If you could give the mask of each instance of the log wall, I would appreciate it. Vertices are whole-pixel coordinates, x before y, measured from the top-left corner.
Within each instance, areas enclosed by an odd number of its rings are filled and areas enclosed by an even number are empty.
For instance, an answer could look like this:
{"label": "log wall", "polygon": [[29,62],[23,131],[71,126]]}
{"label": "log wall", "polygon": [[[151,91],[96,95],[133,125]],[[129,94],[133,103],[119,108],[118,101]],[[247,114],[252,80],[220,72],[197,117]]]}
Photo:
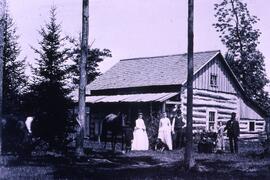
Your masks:
{"label": "log wall", "polygon": [[[199,130],[209,130],[207,121],[209,117],[209,111],[217,112],[216,113],[216,126],[218,122],[222,122],[224,126],[229,119],[230,119],[232,111],[237,113],[239,109],[238,106],[238,98],[236,95],[223,93],[219,92],[213,92],[211,91],[194,89],[193,96],[193,113],[194,129]],[[182,111],[185,118],[186,116],[186,101],[187,97],[186,92],[185,90],[182,94]]]}
{"label": "log wall", "polygon": [[[194,130],[209,130],[208,123],[209,115],[209,111],[212,111],[216,113],[216,123],[221,122],[224,126],[230,118],[232,112],[235,112],[239,121],[240,129],[241,133],[241,137],[251,137],[258,136],[259,133],[265,131],[265,122],[264,118],[260,115],[256,111],[253,107],[245,102],[241,94],[238,90],[239,89],[228,70],[223,62],[217,57],[216,57],[199,71],[194,76],[193,89],[194,87],[193,106],[193,112]],[[186,103],[187,95],[185,84],[184,84],[181,95],[182,103],[182,111],[185,118],[186,114]],[[211,75],[217,75],[217,86],[212,86],[210,83],[210,79]],[[255,123],[255,127],[254,131],[250,131],[250,122]]]}

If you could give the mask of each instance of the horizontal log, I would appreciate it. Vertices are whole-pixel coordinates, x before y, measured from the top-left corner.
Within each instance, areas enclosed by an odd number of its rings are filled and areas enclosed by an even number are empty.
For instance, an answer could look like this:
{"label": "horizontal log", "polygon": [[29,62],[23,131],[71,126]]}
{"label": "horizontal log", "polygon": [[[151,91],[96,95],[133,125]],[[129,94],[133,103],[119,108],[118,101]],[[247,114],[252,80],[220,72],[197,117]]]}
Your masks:
{"label": "horizontal log", "polygon": [[[193,102],[194,107],[195,106],[202,105],[206,106],[206,105],[210,106],[208,105],[219,107],[225,109],[237,109],[238,106],[235,104],[226,103],[222,103],[212,100],[206,101],[199,99],[195,100]],[[186,101],[183,101],[183,104],[186,105]]]}
{"label": "horizontal log", "polygon": [[240,121],[239,124],[242,125],[240,124],[247,125],[248,125],[248,122],[244,122]]}
{"label": "horizontal log", "polygon": [[[202,104],[195,102],[194,101],[193,107],[201,107],[216,108],[222,108],[226,109],[237,110],[237,107],[225,106],[221,104],[211,104],[213,103],[209,104],[211,103],[207,104]],[[184,106],[186,106],[186,103],[184,103]]]}
{"label": "horizontal log", "polygon": [[231,116],[232,113],[236,111],[235,110],[227,109],[223,109],[225,108],[218,110],[218,113],[221,114]]}
{"label": "horizontal log", "polygon": [[263,122],[256,122],[256,126],[264,126],[266,124]]}
{"label": "horizontal log", "polygon": [[196,112],[206,113],[206,109],[199,108],[195,108],[194,106],[193,111]]}
{"label": "horizontal log", "polygon": [[240,120],[247,121],[248,121],[252,120],[265,122],[265,120],[263,119],[258,119],[246,118],[242,118],[241,116]]}
{"label": "horizontal log", "polygon": [[[194,96],[199,95],[197,96],[211,97],[216,99],[225,100],[236,100],[239,98],[236,95],[232,94],[224,93],[220,92],[216,92],[204,90],[197,90],[197,89],[193,91],[193,94]],[[185,91],[182,93],[182,97],[186,97],[187,95],[186,96],[186,91]]]}
{"label": "horizontal log", "polygon": [[203,120],[204,119],[199,119],[193,118],[193,125],[196,124],[206,125],[206,123],[205,119]]}
{"label": "horizontal log", "polygon": [[221,119],[230,119],[231,117],[231,115],[227,115],[221,114],[218,112],[218,118]]}
{"label": "horizontal log", "polygon": [[247,131],[241,131],[240,133],[243,135],[249,135],[258,134],[260,132],[254,131],[253,132]]}
{"label": "horizontal log", "polygon": [[193,112],[193,117],[196,118],[201,118],[206,119],[206,113],[203,113]]}
{"label": "horizontal log", "polygon": [[193,97],[193,101],[199,100],[203,100],[207,102],[208,101],[213,101],[221,103],[225,103],[232,104],[236,105],[237,104],[237,100],[224,100],[216,99],[211,97],[205,98],[207,97],[195,96]]}
{"label": "horizontal log", "polygon": [[193,127],[206,127],[206,124],[193,124]]}

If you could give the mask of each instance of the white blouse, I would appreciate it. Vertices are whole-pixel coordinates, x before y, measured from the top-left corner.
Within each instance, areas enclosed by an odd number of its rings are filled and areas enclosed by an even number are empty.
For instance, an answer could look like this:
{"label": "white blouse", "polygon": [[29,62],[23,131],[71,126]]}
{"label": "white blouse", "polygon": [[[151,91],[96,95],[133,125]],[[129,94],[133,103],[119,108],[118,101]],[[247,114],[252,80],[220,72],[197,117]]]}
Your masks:
{"label": "white blouse", "polygon": [[170,120],[167,118],[161,118],[160,120],[159,127],[159,131],[171,131],[172,129]]}

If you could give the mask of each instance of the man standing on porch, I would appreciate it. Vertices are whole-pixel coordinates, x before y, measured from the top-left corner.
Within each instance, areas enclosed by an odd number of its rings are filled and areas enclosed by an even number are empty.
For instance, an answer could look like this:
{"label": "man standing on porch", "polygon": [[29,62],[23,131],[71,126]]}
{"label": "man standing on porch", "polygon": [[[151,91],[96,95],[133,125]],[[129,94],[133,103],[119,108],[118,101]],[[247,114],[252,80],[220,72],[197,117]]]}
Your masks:
{"label": "man standing on porch", "polygon": [[172,150],[172,135],[171,137],[172,130],[171,123],[169,119],[168,120],[166,112],[163,112],[163,116],[160,120],[159,125],[158,138],[164,143],[168,146],[169,150]]}
{"label": "man standing on porch", "polygon": [[238,153],[238,137],[240,133],[240,130],[238,121],[236,121],[236,114],[237,113],[233,112],[232,111],[231,118],[226,124],[226,128],[225,126],[224,131],[228,130],[227,131],[227,135],[229,139],[231,153]]}

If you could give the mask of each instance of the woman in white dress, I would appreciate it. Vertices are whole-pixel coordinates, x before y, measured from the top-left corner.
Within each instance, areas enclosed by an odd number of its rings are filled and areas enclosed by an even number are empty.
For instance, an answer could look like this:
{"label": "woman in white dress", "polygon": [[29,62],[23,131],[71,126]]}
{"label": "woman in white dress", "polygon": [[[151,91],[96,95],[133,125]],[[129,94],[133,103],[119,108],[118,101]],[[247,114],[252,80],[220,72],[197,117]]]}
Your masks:
{"label": "woman in white dress", "polygon": [[172,129],[171,123],[170,121],[167,117],[167,115],[165,111],[163,114],[163,118],[160,119],[159,126],[158,138],[164,143],[168,146],[169,150],[172,150],[172,135],[171,137]]}
{"label": "woman in white dress", "polygon": [[133,135],[133,139],[132,143],[131,150],[148,150],[149,148],[149,142],[148,137],[146,132],[146,128],[144,122],[144,120],[142,118],[142,113],[140,113],[138,114],[138,118],[135,122],[135,125]]}

